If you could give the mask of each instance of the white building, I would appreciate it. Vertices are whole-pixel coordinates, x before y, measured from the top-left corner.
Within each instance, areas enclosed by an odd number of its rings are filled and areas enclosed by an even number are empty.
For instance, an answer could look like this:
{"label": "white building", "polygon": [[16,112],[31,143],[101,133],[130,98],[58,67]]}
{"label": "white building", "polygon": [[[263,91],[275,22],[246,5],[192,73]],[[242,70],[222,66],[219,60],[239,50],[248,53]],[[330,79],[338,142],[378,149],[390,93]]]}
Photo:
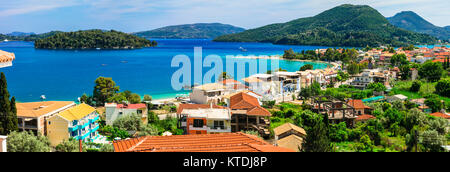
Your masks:
{"label": "white building", "polygon": [[121,104],[111,103],[107,103],[105,104],[106,118],[106,124],[108,125],[112,125],[115,120],[122,116],[134,114],[140,116],[143,123],[146,124],[147,122],[147,118],[148,110],[146,104],[140,103],[142,104]]}
{"label": "white building", "polygon": [[189,96],[190,96],[190,101],[197,104],[209,104],[211,103],[216,104],[220,102],[222,94],[223,95],[228,94],[228,91],[226,90],[226,86],[223,85],[219,83],[211,83],[202,85],[198,86],[195,86]]}
{"label": "white building", "polygon": [[0,152],[7,152],[7,145],[6,140],[7,142],[7,136],[4,136],[0,135]]}

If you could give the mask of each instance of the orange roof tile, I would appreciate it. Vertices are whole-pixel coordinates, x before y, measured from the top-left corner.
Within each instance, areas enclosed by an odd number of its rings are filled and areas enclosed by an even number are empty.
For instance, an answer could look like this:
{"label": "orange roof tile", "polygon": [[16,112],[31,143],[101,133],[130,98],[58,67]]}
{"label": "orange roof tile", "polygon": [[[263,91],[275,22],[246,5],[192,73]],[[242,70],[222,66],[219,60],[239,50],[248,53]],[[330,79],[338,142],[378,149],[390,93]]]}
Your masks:
{"label": "orange roof tile", "polygon": [[450,115],[445,114],[440,112],[437,112],[429,114],[436,117],[446,118],[444,119],[450,119]]}
{"label": "orange roof tile", "polygon": [[0,63],[9,62],[14,60],[15,58],[15,57],[14,53],[10,53],[5,51],[0,50]]}
{"label": "orange roof tile", "polygon": [[237,133],[204,134],[196,135],[183,135],[161,136],[147,136],[125,140],[115,141],[113,143],[115,152],[294,152],[292,150],[271,145],[258,137],[239,132]]}
{"label": "orange roof tile", "polygon": [[439,62],[444,63],[445,61],[445,59],[436,59],[431,62]]}
{"label": "orange roof tile", "polygon": [[359,121],[363,120],[376,119],[376,117],[371,115],[365,114],[357,116],[356,120]]}
{"label": "orange roof tile", "polygon": [[223,82],[221,83],[225,85],[226,84],[240,84],[240,82],[233,79],[226,79],[220,82]]}
{"label": "orange roof tile", "polygon": [[42,102],[38,102],[20,103],[16,103],[17,111],[17,116],[22,117],[31,117],[35,118],[38,117],[54,112],[58,110],[62,111],[69,107],[74,106],[75,106],[75,103],[71,101],[46,101]]}
{"label": "orange roof tile", "polygon": [[247,115],[262,116],[271,116],[270,112],[260,106],[258,101],[257,98],[254,97],[247,94],[243,92],[241,92],[237,94],[232,96],[230,99],[230,108],[232,109],[236,109],[247,110]]}
{"label": "orange roof tile", "polygon": [[361,101],[363,100],[357,100],[353,99],[355,100],[350,100],[349,99],[348,104],[352,106],[356,109],[370,109],[370,107],[363,105],[365,104]]}

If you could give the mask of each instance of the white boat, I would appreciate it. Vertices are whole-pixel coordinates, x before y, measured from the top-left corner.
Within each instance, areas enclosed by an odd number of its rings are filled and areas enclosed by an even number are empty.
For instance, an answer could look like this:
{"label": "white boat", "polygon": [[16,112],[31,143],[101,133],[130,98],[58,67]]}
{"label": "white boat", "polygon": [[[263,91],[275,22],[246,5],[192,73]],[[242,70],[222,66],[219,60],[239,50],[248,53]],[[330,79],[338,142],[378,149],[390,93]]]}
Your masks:
{"label": "white boat", "polygon": [[246,52],[248,50],[244,48],[242,48],[244,47],[239,47],[240,50]]}
{"label": "white boat", "polygon": [[4,42],[8,42],[10,40],[5,39]]}

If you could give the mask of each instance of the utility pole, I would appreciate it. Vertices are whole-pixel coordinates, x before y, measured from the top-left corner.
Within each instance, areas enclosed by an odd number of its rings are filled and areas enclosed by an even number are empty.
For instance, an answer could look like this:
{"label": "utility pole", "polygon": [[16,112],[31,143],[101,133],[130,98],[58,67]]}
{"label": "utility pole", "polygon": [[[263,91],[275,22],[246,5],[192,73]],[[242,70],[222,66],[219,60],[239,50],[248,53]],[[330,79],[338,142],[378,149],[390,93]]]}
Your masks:
{"label": "utility pole", "polygon": [[80,138],[79,143],[79,152],[82,152],[82,140]]}

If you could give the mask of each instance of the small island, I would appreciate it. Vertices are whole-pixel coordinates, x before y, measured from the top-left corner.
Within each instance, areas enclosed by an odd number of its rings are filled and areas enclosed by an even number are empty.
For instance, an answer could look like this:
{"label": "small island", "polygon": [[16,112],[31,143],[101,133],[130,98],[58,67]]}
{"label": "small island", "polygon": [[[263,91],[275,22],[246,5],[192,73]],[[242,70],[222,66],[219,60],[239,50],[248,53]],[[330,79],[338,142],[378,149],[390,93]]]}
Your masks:
{"label": "small island", "polygon": [[40,49],[133,49],[147,47],[152,47],[157,45],[157,41],[151,41],[144,38],[139,37],[121,32],[113,30],[109,31],[97,30],[90,30],[71,32],[64,32],[58,33],[46,38],[35,40],[35,48]]}

